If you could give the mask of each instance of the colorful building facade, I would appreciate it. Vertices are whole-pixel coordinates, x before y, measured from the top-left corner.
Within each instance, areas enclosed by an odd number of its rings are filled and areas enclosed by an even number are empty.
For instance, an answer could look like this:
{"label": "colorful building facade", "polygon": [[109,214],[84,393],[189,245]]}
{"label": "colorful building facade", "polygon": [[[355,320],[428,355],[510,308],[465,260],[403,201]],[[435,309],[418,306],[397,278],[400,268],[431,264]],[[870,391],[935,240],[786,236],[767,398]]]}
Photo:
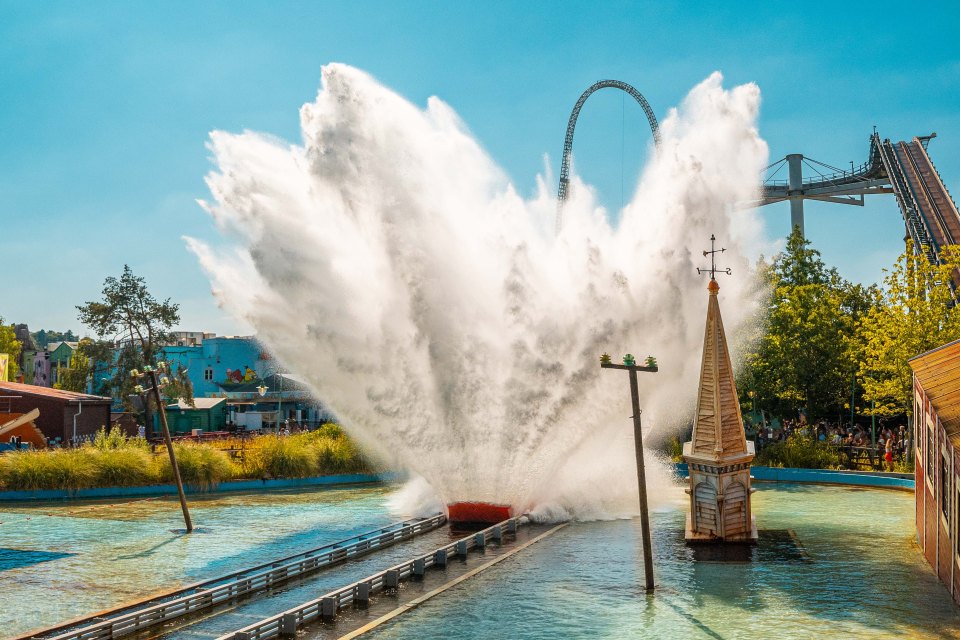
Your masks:
{"label": "colorful building facade", "polygon": [[253,337],[211,337],[208,333],[199,345],[172,345],[162,348],[162,358],[169,363],[174,371],[185,370],[193,388],[194,398],[226,398],[225,411],[226,427],[252,430],[266,428],[275,428],[288,421],[301,424],[313,424],[334,419],[321,404],[312,397],[303,380],[287,372],[281,371],[279,365]]}

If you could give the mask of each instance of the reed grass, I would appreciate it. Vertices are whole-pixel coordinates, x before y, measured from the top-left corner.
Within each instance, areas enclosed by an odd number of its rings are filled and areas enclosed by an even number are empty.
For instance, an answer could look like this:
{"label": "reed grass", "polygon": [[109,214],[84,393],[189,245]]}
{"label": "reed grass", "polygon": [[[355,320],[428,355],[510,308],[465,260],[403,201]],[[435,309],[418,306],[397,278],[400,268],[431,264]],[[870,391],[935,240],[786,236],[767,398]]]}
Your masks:
{"label": "reed grass", "polygon": [[318,469],[315,453],[311,444],[304,438],[296,435],[287,437],[269,436],[263,436],[257,440],[259,447],[254,452],[254,467],[262,477],[289,478],[307,477],[316,474]]}
{"label": "reed grass", "polygon": [[158,479],[158,469],[153,457],[146,451],[138,447],[127,447],[94,452],[88,455],[95,470],[95,486],[102,487],[125,486],[141,486],[156,483]]}
{"label": "reed grass", "polygon": [[[204,444],[176,442],[174,446],[175,454],[182,481],[194,488],[201,490],[208,490],[215,487],[224,481],[235,478],[238,474],[238,470],[225,453],[219,450]],[[164,453],[157,458],[160,480],[166,482],[173,482],[173,474],[169,457]]]}
{"label": "reed grass", "polygon": [[[355,473],[372,470],[357,447],[336,424],[329,423],[314,431],[287,436],[269,435],[246,439],[219,440],[208,443],[180,442],[173,444],[183,482],[198,490],[208,490],[227,480],[241,478],[298,478],[321,474]],[[77,449],[56,449],[33,451],[14,451],[0,455],[0,488],[7,490],[77,489],[118,486],[141,486],[161,482],[172,482],[173,475],[165,447],[152,456],[148,443],[141,438],[128,438],[119,428],[109,430],[101,429],[91,443]],[[223,449],[241,449],[241,444],[247,455],[242,463],[234,463]]]}
{"label": "reed grass", "polygon": [[82,449],[67,450],[35,451],[13,451],[0,456],[0,481],[7,490],[36,490],[51,489],[74,490],[96,486],[97,472],[92,457]]}

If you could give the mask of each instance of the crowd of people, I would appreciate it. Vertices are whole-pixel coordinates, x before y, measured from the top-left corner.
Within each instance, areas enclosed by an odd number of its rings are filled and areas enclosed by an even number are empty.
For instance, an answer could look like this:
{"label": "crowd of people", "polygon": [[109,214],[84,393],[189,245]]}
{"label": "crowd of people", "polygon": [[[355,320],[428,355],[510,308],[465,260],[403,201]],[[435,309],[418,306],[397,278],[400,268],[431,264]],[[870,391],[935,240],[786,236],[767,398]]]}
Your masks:
{"label": "crowd of people", "polygon": [[846,454],[849,462],[865,457],[869,461],[878,460],[888,471],[893,471],[896,462],[903,462],[910,448],[910,432],[904,424],[897,427],[877,427],[875,436],[871,433],[871,429],[856,425],[834,423],[824,420],[809,424],[802,420],[784,420],[780,427],[770,423],[756,427],[753,434],[758,452],[771,444],[785,441],[793,434],[809,437],[836,447]]}

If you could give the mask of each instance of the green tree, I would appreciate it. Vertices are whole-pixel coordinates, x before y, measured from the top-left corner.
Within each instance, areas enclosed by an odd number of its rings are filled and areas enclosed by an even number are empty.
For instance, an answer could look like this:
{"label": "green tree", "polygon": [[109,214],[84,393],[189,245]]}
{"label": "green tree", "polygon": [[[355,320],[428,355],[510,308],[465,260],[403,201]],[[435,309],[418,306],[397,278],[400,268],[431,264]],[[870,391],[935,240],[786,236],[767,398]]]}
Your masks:
{"label": "green tree", "polygon": [[91,391],[95,393],[109,393],[109,380],[103,377],[110,370],[113,359],[113,349],[111,344],[105,341],[96,341],[86,337],[79,341],[77,347],[71,357],[68,367],[61,370],[60,375],[60,381],[53,386],[61,389],[78,392],[86,392],[89,386]]}
{"label": "green tree", "polygon": [[31,334],[40,349],[45,349],[51,343],[63,341],[74,342],[78,342],[78,337],[70,330],[63,332],[42,329]]}
{"label": "green tree", "polygon": [[88,338],[80,340],[70,359],[69,366],[60,370],[59,381],[54,384],[54,388],[77,392],[87,392],[88,382],[92,382],[93,374],[93,361],[87,353],[87,347],[93,341]]}
{"label": "green tree", "polygon": [[[179,320],[179,306],[168,298],[161,302],[155,299],[148,289],[143,278],[135,275],[127,264],[119,278],[109,277],[105,279],[101,300],[88,302],[78,307],[80,321],[94,331],[100,339],[117,346],[113,361],[114,376],[109,380],[108,387],[114,396],[120,397],[127,409],[136,409],[130,398],[135,395],[134,388],[137,383],[129,376],[132,369],[142,370],[145,365],[155,363],[162,347],[172,341],[171,329]],[[148,398],[141,397],[141,401],[149,414],[150,405]]]}
{"label": "green tree", "polygon": [[788,238],[785,250],[776,257],[766,273],[772,292],[765,322],[766,330],[753,353],[746,357],[747,370],[741,379],[749,391],[754,391],[758,405],[780,415],[795,415],[802,407],[811,418],[837,415],[843,408],[854,366],[852,357],[857,319],[872,306],[873,290],[845,282],[834,269],[825,266],[818,253],[796,228]]}
{"label": "green tree", "polygon": [[4,319],[0,316],[0,352],[9,355],[7,374],[7,380],[14,381],[19,373],[19,368],[17,364],[22,346],[21,342],[17,340],[13,325],[4,324]]}
{"label": "green tree", "polygon": [[878,295],[878,304],[867,313],[860,329],[859,340],[863,350],[863,357],[858,370],[858,377],[864,389],[863,400],[876,406],[864,412],[884,416],[912,413],[912,373],[908,363],[909,359],[938,346],[960,338],[960,306],[956,305],[951,287],[951,277],[960,267],[960,246],[946,246],[940,252],[941,265],[932,265],[925,257],[914,252],[912,243],[908,242],[906,249],[884,279],[885,287]]}

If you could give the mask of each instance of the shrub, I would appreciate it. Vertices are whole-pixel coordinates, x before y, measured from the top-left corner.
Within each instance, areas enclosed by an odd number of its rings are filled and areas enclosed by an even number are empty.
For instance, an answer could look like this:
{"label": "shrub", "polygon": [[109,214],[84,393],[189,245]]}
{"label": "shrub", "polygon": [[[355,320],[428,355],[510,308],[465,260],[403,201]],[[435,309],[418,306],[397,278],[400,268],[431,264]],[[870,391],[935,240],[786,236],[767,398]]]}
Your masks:
{"label": "shrub", "polygon": [[314,450],[315,446],[308,437],[298,436],[284,437],[264,436],[259,439],[260,448],[257,452],[258,463],[255,468],[264,476],[293,478],[314,475],[317,471],[316,455]]}
{"label": "shrub", "polygon": [[334,439],[341,438],[346,436],[341,427],[334,423],[325,423],[310,434],[320,438],[325,438]]}
{"label": "shrub", "polygon": [[683,444],[678,437],[673,437],[669,444],[669,455],[672,462],[684,462],[683,453]]}
{"label": "shrub", "polygon": [[766,466],[777,467],[835,469],[841,466],[840,455],[836,448],[831,445],[800,434],[792,434],[784,441],[768,445],[756,456],[756,464]]}
{"label": "shrub", "polygon": [[136,447],[126,447],[90,452],[96,475],[96,485],[101,487],[124,486],[140,486],[154,483],[157,479],[157,469],[152,456],[148,453]]}
{"label": "shrub", "polygon": [[315,447],[317,458],[317,465],[320,472],[328,474],[337,473],[345,473],[363,471],[367,469],[366,465],[353,442],[345,436],[335,438],[329,438],[318,441]]}
{"label": "shrub", "polygon": [[[230,479],[236,475],[235,468],[226,453],[205,445],[193,443],[173,443],[182,481],[197,489],[206,490],[216,486],[222,481]],[[160,455],[157,459],[159,467],[159,480],[166,482],[173,482],[173,474],[168,455]]]}
{"label": "shrub", "polygon": [[103,426],[98,430],[92,442],[86,445],[100,451],[105,451],[131,448],[146,451],[150,451],[150,446],[145,438],[137,437],[128,437],[118,425],[113,425],[108,432]]}
{"label": "shrub", "polygon": [[94,486],[96,479],[96,471],[92,458],[82,449],[63,449],[47,451],[16,451],[7,453],[0,457],[0,482],[9,490],[32,490],[55,489],[74,490]]}

